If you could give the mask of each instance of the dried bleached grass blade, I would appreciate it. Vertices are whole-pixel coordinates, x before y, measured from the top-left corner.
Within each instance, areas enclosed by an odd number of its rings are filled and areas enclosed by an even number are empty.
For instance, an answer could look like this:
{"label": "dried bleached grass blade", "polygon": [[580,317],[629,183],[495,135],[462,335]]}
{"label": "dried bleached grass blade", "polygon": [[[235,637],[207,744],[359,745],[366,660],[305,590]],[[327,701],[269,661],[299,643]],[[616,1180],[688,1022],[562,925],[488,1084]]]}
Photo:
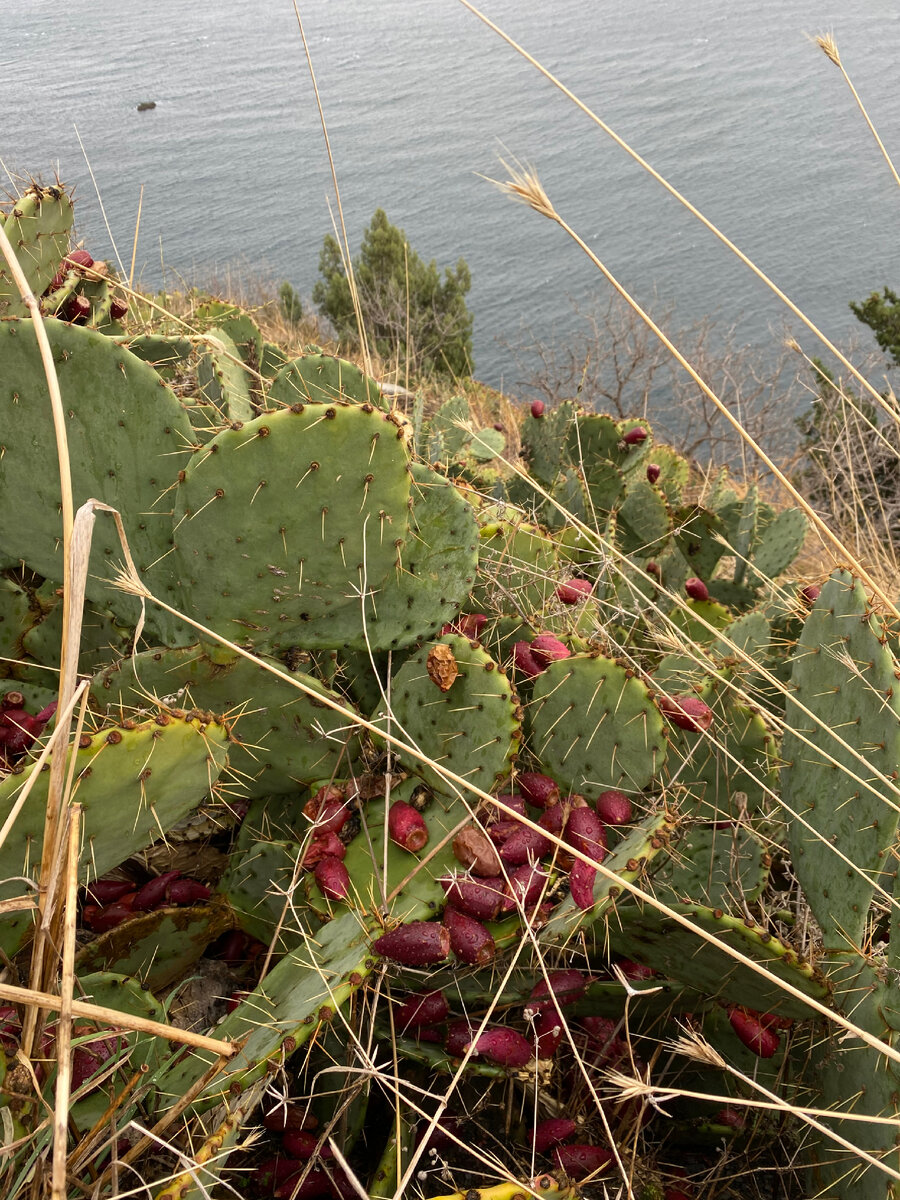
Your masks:
{"label": "dried bleached grass blade", "polygon": [[733,427],[739,436],[760,459],[804,512],[819,533],[865,582],[893,616],[900,619],[900,611],[884,590],[808,502],[784,473],[754,439],[686,359],[668,337],[611,273],[595,253],[553,207],[534,170],[517,165],[512,169],[504,162],[512,177],[507,182],[489,180],[515,199],[522,201],[542,215],[556,222],[586,254],[617,292],[646,324],[709,400]]}
{"label": "dried bleached grass blade", "polygon": [[71,1044],[72,1026],[72,1007],[75,978],[74,960],[76,946],[78,867],[80,847],[82,806],[74,802],[68,809],[67,857],[65,879],[62,971],[59,1014],[56,1029],[57,1074],[53,1122],[53,1137],[51,1191],[52,1200],[67,1200],[67,1141],[72,1072]]}
{"label": "dried bleached grass blade", "polygon": [[822,35],[817,35],[811,39],[834,65],[838,67],[860,110],[873,137],[893,176],[895,182],[900,187],[900,178],[891,158],[878,133],[842,62],[833,33],[829,33]]}

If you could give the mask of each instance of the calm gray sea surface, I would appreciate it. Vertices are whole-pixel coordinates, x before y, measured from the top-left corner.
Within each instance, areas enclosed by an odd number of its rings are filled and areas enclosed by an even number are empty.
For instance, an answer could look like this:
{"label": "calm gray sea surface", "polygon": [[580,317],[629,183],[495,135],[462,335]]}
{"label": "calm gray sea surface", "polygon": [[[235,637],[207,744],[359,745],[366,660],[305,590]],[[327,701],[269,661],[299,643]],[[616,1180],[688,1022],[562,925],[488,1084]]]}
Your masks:
{"label": "calm gray sea surface", "polygon": [[[331,138],[353,249],[374,209],[381,205],[423,256],[448,265],[463,255],[472,269],[476,374],[492,384],[516,385],[518,363],[497,338],[517,341],[524,325],[560,338],[574,326],[570,297],[583,304],[607,287],[585,255],[552,223],[503,197],[478,175],[498,176],[498,152],[533,163],[557,209],[639,300],[673,308],[680,323],[711,314],[763,351],[777,340],[784,309],[732,256],[584,115],[456,0],[299,0]],[[900,157],[900,92],[894,80],[900,30],[896,0],[642,0],[483,0],[488,14],[539,59],[739,244],[832,336],[843,340],[857,327],[846,302],[900,281],[899,193],[838,71],[805,36],[833,29],[843,59],[887,146]],[[145,284],[159,284],[163,267],[193,279],[235,263],[255,264],[310,295],[323,236],[330,229],[331,183],[315,102],[291,0],[154,0],[153,4],[118,0],[18,0],[6,14],[0,72],[4,122],[0,155],[7,169],[77,182],[79,231],[97,257],[114,254],[74,127],[94,172],[118,255],[129,268],[141,185],[144,189],[137,260]],[[138,114],[136,103],[151,98],[157,109]]]}

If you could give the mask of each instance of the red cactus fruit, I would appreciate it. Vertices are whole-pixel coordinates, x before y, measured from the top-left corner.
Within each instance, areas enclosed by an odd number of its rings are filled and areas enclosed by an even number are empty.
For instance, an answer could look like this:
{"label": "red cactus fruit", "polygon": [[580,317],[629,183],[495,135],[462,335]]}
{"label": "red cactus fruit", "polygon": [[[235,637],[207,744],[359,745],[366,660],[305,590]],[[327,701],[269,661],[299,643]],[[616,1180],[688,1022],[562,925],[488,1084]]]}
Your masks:
{"label": "red cactus fruit", "polygon": [[728,1010],[729,1021],[736,1035],[743,1044],[760,1058],[771,1058],[780,1046],[780,1036],[775,1030],[769,1029],[761,1022],[759,1014],[745,1008],[733,1007]]}
{"label": "red cactus fruit", "polygon": [[249,1184],[250,1194],[254,1196],[274,1196],[274,1190],[291,1177],[297,1177],[298,1163],[289,1157],[282,1155],[275,1155],[262,1161],[249,1176]]}
{"label": "red cactus fruit", "polygon": [[82,249],[78,249],[69,252],[61,265],[61,269],[74,267],[84,269],[92,267],[95,261],[88,251]]}
{"label": "red cactus fruit", "polygon": [[596,810],[603,824],[617,826],[631,823],[633,816],[632,804],[627,795],[617,789],[611,789],[601,793],[597,801]]}
{"label": "red cactus fruit", "polygon": [[282,1144],[286,1152],[295,1159],[306,1160],[315,1156],[325,1158],[334,1158],[333,1152],[326,1142],[320,1149],[318,1145],[319,1140],[315,1133],[302,1130],[289,1130],[284,1133]]}
{"label": "red cactus fruit", "polygon": [[578,1143],[569,1145],[559,1145],[554,1149],[553,1154],[559,1168],[567,1175],[576,1180],[581,1180],[609,1166],[613,1161],[613,1153],[602,1147]]}
{"label": "red cactus fruit", "polygon": [[445,960],[450,952],[450,933],[444,926],[436,922],[414,921],[397,927],[375,940],[372,948],[375,953],[406,966],[425,966]]}
{"label": "red cactus fruit", "polygon": [[313,823],[316,830],[330,830],[336,834],[340,832],[351,814],[351,808],[347,798],[345,789],[332,785],[324,785],[304,806],[303,812]]}
{"label": "red cactus fruit", "polygon": [[478,877],[494,878],[501,873],[501,863],[491,838],[482,830],[473,825],[460,830],[454,839],[452,846],[454,855],[461,864],[471,870]]}
{"label": "red cactus fruit", "polygon": [[531,650],[529,642],[523,640],[515,643],[513,647],[513,658],[516,669],[528,677],[537,677],[545,668],[544,664],[540,662]]}
{"label": "red cactus fruit", "polygon": [[741,1110],[727,1106],[718,1111],[712,1118],[713,1124],[724,1125],[737,1130],[742,1130],[745,1125],[745,1119],[744,1114]]}
{"label": "red cactus fruit", "polygon": [[657,972],[650,966],[628,959],[620,959],[616,964],[619,969],[626,978],[631,981],[640,981],[652,979],[657,977]]}
{"label": "red cactus fruit", "polygon": [[316,863],[314,869],[314,877],[316,882],[326,899],[337,901],[346,900],[350,894],[350,876],[341,859],[333,856],[325,856]]}
{"label": "red cactus fruit", "polygon": [[333,1197],[335,1193],[328,1173],[319,1168],[311,1169],[302,1179],[307,1167],[303,1166],[289,1175],[277,1186],[272,1194],[275,1200],[316,1200],[320,1197]]}
{"label": "red cactus fruit", "polygon": [[563,1024],[560,1016],[555,1009],[549,1008],[541,1012],[535,1024],[535,1037],[538,1059],[545,1060],[552,1058],[561,1044],[563,1037]]}
{"label": "red cactus fruit", "polygon": [[524,1013],[527,1019],[529,1013],[541,1012],[545,1009],[555,1009],[556,1004],[563,1005],[573,1003],[584,995],[586,989],[587,981],[583,973],[576,969],[562,969],[548,973],[546,977],[541,978],[531,991]]}
{"label": "red cactus fruit", "polygon": [[335,832],[328,829],[316,830],[315,834],[305,849],[302,862],[304,869],[312,869],[322,859],[326,857],[333,857],[343,860],[346,855],[346,847]]}
{"label": "red cactus fruit", "polygon": [[526,804],[524,795],[517,793],[498,794],[495,798],[502,808],[514,814],[522,817],[526,816]]}
{"label": "red cactus fruit", "polygon": [[489,827],[488,832],[493,843],[498,847],[502,847],[509,838],[518,830],[522,828],[521,822],[512,818],[495,820]]}
{"label": "red cactus fruit", "polygon": [[109,314],[112,321],[120,321],[128,314],[128,303],[123,299],[116,297],[111,300]]}
{"label": "red cactus fruit", "polygon": [[63,309],[63,318],[70,323],[83,323],[91,313],[91,303],[84,295],[74,294],[68,297]]}
{"label": "red cactus fruit", "polygon": [[165,902],[174,905],[190,905],[200,901],[209,899],[211,894],[209,888],[198,881],[190,878],[180,878],[173,881],[167,888]]}
{"label": "red cactus fruit", "polygon": [[96,933],[103,933],[117,926],[132,915],[134,901],[136,894],[132,892],[125,895],[113,903],[102,907],[87,905],[83,911],[83,917],[86,924]]}
{"label": "red cactus fruit", "polygon": [[439,1026],[420,1026],[415,1031],[415,1036],[418,1041],[439,1045],[443,1045],[445,1038],[447,1032]]}
{"label": "red cactus fruit", "polygon": [[712,724],[713,713],[709,706],[697,696],[688,694],[676,696],[660,695],[656,697],[657,708],[674,725],[689,732],[706,732]]}
{"label": "red cactus fruit", "polygon": [[262,1119],[264,1127],[269,1131],[281,1133],[288,1131],[307,1131],[315,1129],[318,1125],[318,1118],[302,1104],[290,1101],[286,1103],[281,1102],[274,1104],[264,1115]]}
{"label": "red cactus fruit", "polygon": [[599,1066],[612,1065],[619,1061],[628,1051],[627,1043],[621,1038],[617,1036],[618,1022],[608,1017],[580,1017],[580,1023],[587,1032],[590,1045],[593,1052],[595,1064]]}
{"label": "red cactus fruit", "polygon": [[447,1035],[444,1045],[446,1053],[451,1057],[456,1058],[462,1057],[472,1040],[476,1027],[471,1025],[468,1019],[464,1018],[450,1023],[447,1029]]}
{"label": "red cactus fruit", "polygon": [[598,869],[577,858],[572,864],[569,875],[569,884],[571,897],[577,906],[584,911],[590,910],[594,903],[594,886]]}
{"label": "red cactus fruit", "polygon": [[821,588],[816,585],[808,585],[800,590],[800,598],[806,603],[811,606],[816,602],[821,592]]}
{"label": "red cactus fruit", "polygon": [[535,400],[531,404],[530,408],[531,416],[537,420],[543,416],[545,409],[545,405],[543,401],[539,400]]}
{"label": "red cactus fruit", "polygon": [[545,809],[560,802],[560,789],[556,782],[546,775],[530,772],[521,772],[516,779],[517,785],[527,802],[537,807]]}
{"label": "red cactus fruit", "polygon": [[659,464],[655,463],[651,463],[647,465],[646,472],[646,479],[652,484],[656,483],[660,477],[661,471]]}
{"label": "red cactus fruit", "polygon": [[673,1186],[665,1189],[663,1200],[694,1200],[694,1196],[693,1192],[685,1191],[683,1187],[677,1186]]}
{"label": "red cactus fruit", "polygon": [[423,1119],[418,1126],[414,1146],[417,1150],[423,1141],[427,1139],[425,1146],[426,1152],[432,1149],[438,1149],[454,1144],[454,1135],[458,1137],[463,1125],[460,1118],[445,1114],[440,1119],[438,1123],[432,1127],[430,1120]]}
{"label": "red cactus fruit", "polygon": [[438,1024],[445,1021],[450,1011],[449,1003],[443,991],[439,990],[411,994],[395,1011],[394,1017],[396,1028],[402,1033],[407,1030]]}
{"label": "red cactus fruit", "polygon": [[793,1026],[793,1019],[788,1017],[770,1013],[758,1013],[760,1022],[768,1029],[777,1030],[786,1030]]}
{"label": "red cactus fruit", "polygon": [[547,1119],[539,1123],[532,1132],[532,1139],[535,1151],[539,1153],[544,1153],[565,1141],[575,1133],[577,1128],[576,1122],[570,1118],[564,1118],[556,1117]]}
{"label": "red cactus fruit", "polygon": [[504,842],[499,851],[501,860],[508,866],[518,866],[540,859],[551,850],[551,843],[544,835],[530,827],[519,825]]}
{"label": "red cactus fruit", "polygon": [[697,577],[691,577],[686,580],[684,587],[688,597],[696,601],[706,601],[710,598],[708,588],[704,581]]}
{"label": "red cactus fruit", "polygon": [[428,842],[428,830],[421,813],[406,802],[398,800],[389,805],[388,826],[391,839],[402,848],[411,852],[420,852]]}
{"label": "red cactus fruit", "polygon": [[573,578],[559,585],[556,590],[556,596],[560,602],[569,605],[577,603],[583,600],[593,592],[593,586],[589,580],[581,578]]}
{"label": "red cactus fruit", "polygon": [[572,809],[565,827],[565,840],[576,849],[589,856],[597,862],[602,862],[607,852],[607,839],[605,829],[596,811],[588,807],[577,807]]}
{"label": "red cactus fruit", "polygon": [[230,994],[225,1003],[226,1014],[229,1014],[235,1011],[251,993],[246,990],[235,990]]}
{"label": "red cactus fruit", "polygon": [[448,906],[444,910],[443,920],[450,937],[450,947],[458,959],[472,965],[485,966],[493,960],[496,952],[496,946],[492,934],[481,922]]}
{"label": "red cactus fruit", "polygon": [[533,657],[544,667],[555,661],[559,661],[571,656],[571,650],[561,641],[552,635],[544,633],[535,637],[530,644],[530,649]]}
{"label": "red cactus fruit", "polygon": [[129,880],[102,878],[92,882],[86,889],[85,898],[86,902],[97,906],[101,906],[112,903],[119,899],[126,894],[135,890],[135,884]]}
{"label": "red cactus fruit", "polygon": [[636,426],[626,432],[621,440],[627,445],[631,446],[640,444],[647,439],[648,433],[646,429],[641,426]]}
{"label": "red cactus fruit", "polygon": [[473,1054],[508,1068],[517,1069],[525,1066],[532,1062],[534,1057],[532,1045],[529,1040],[516,1030],[504,1027],[498,1027],[484,1031],[473,1042]]}
{"label": "red cactus fruit", "polygon": [[470,640],[479,640],[482,631],[488,622],[488,617],[484,614],[460,614],[452,624],[452,631],[457,632]]}
{"label": "red cactus fruit", "polygon": [[527,910],[539,899],[549,878],[547,872],[537,864],[526,864],[517,868],[509,874],[509,881],[500,908],[500,912],[511,912],[520,906]]}
{"label": "red cactus fruit", "polygon": [[472,879],[461,876],[440,879],[439,881],[445,892],[447,900],[456,910],[481,921],[494,920],[497,916],[504,898],[505,880],[501,875],[488,878]]}
{"label": "red cactus fruit", "polygon": [[647,574],[657,578],[661,578],[661,569],[658,563],[651,561],[647,563],[645,570]]}
{"label": "red cactus fruit", "polygon": [[553,835],[562,836],[571,808],[569,802],[552,804],[541,813],[538,822],[541,828]]}
{"label": "red cactus fruit", "polygon": [[[111,1059],[121,1053],[126,1044],[124,1037],[115,1035],[110,1032],[109,1036],[95,1036],[88,1042],[84,1042],[72,1051],[72,1091],[81,1087]],[[73,1030],[75,1037],[94,1032],[91,1026],[76,1026]]]}

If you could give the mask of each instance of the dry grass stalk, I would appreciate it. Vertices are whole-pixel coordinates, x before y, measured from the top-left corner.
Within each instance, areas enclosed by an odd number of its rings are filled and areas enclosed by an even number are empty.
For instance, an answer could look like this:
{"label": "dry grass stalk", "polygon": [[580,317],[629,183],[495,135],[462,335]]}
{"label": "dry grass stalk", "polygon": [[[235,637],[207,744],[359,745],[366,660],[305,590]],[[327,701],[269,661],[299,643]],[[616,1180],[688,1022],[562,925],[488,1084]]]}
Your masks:
{"label": "dry grass stalk", "polygon": [[72,1007],[75,978],[74,962],[76,949],[78,869],[80,849],[82,805],[73,802],[68,809],[68,829],[64,909],[62,973],[60,988],[60,1002],[56,1033],[57,1075],[53,1121],[53,1137],[51,1191],[52,1200],[66,1200],[68,1122],[72,1072],[71,1042],[72,1028]]}

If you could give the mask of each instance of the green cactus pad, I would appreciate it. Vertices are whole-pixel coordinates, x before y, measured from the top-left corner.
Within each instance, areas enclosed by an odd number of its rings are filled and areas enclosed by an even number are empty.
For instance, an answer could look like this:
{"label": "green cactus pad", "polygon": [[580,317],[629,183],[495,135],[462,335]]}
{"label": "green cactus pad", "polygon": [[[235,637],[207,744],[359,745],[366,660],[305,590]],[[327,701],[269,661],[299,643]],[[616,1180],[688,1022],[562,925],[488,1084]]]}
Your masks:
{"label": "green cactus pad", "polygon": [[728,658],[736,656],[736,647],[758,661],[762,661],[766,656],[771,638],[771,626],[763,612],[749,612],[736,619],[723,629],[721,638],[714,643],[710,651],[714,656]]}
{"label": "green cactus pad", "polygon": [[[21,658],[24,650],[24,638],[42,616],[40,605],[34,600],[26,589],[13,580],[0,576],[0,671],[6,670],[10,664],[2,660]],[[56,648],[58,660],[59,642]]]}
{"label": "green cactus pad", "polygon": [[222,432],[195,454],[177,496],[177,545],[173,558],[183,580],[182,606],[190,606],[204,623],[256,647],[285,648],[298,644],[307,648],[364,647],[360,594],[364,590],[368,608],[401,567],[408,526],[410,486],[404,431],[387,416],[366,405],[297,405]]}
{"label": "green cactus pad", "polygon": [[189,362],[194,350],[194,341],[187,337],[174,335],[146,334],[127,339],[123,344],[133,355],[152,366],[163,379],[172,379],[178,370]]}
{"label": "green cactus pad", "polygon": [[735,565],[733,578],[734,584],[742,584],[745,579],[751,551],[756,541],[758,516],[758,487],[755,482],[750,485],[740,507],[736,522],[726,522],[727,535],[735,555]]}
{"label": "green cactus pad", "polygon": [[339,401],[362,405],[367,404],[386,409],[390,406],[383,398],[379,385],[352,363],[330,355],[318,353],[305,355],[292,360],[278,370],[268,388],[268,408],[287,407],[297,404],[319,403],[328,404]]}
{"label": "green cactus pad", "polygon": [[[900,756],[900,703],[893,657],[882,641],[881,622],[869,612],[864,587],[847,572],[838,569],[824,586],[805,624],[793,657],[782,750],[782,786],[785,803],[814,828],[809,830],[797,820],[790,821],[789,838],[794,870],[823,933],[826,949],[844,950],[863,944],[874,880],[890,889],[895,867],[888,853],[898,825],[897,793],[873,776],[876,770],[895,780]],[[830,847],[836,846],[862,873],[838,858]],[[862,761],[837,741],[833,732],[862,757]],[[801,704],[815,716],[816,722],[799,709]]]}
{"label": "green cactus pad", "polygon": [[251,392],[251,379],[244,368],[237,346],[224,330],[216,328],[203,339],[207,350],[200,358],[197,369],[197,376],[200,402],[213,407],[220,415],[220,423],[251,420],[257,413]]}
{"label": "green cactus pad", "polygon": [[309,934],[306,923],[298,920],[302,906],[298,902],[302,894],[298,889],[301,874],[296,862],[302,852],[300,843],[266,840],[252,843],[248,847],[233,854],[228,869],[219,884],[219,890],[230,906],[236,923],[248,934],[266,944],[274,943],[276,953],[283,953],[302,944]]}
{"label": "green cactus pad", "polygon": [[699,902],[708,907],[735,911],[743,903],[758,899],[768,879],[768,863],[762,843],[749,829],[736,825],[724,827],[696,825],[686,830],[681,840],[671,846],[668,858],[653,875],[653,891],[657,898],[670,902]]}
{"label": "green cactus pad", "polygon": [[[121,511],[133,558],[144,581],[168,600],[173,586],[165,557],[172,544],[172,483],[187,460],[195,436],[180,403],[151,368],[99,332],[51,320],[45,321],[67,416],[67,433],[75,509],[90,497],[104,501]],[[48,579],[63,577],[60,510],[61,498],[52,419],[45,378],[32,322],[25,320],[0,322],[0,421],[3,469],[0,478],[0,546]],[[110,560],[121,561],[121,551],[113,520],[101,513],[95,523],[86,594],[120,611],[137,612],[136,604],[103,582],[111,576]],[[34,446],[44,447],[47,469],[35,472]],[[28,497],[28,520],[21,519],[24,498]]]}
{"label": "green cactus pad", "polygon": [[773,1012],[800,1019],[811,1014],[803,1002],[788,995],[777,985],[780,978],[807,995],[822,1002],[828,998],[828,986],[820,974],[799,959],[794,951],[753,923],[698,904],[672,904],[668,906],[700,928],[766,968],[764,975],[734,960],[728,954],[648,905],[621,903],[607,917],[608,940],[612,951],[647,965],[705,995],[763,1012]]}
{"label": "green cactus pad", "polygon": [[542,612],[554,594],[559,570],[556,542],[538,526],[502,519],[489,521],[480,530],[479,548],[478,583],[472,594],[472,610],[478,612],[517,613],[527,621]]}
{"label": "green cactus pad", "polygon": [[783,509],[761,532],[758,543],[754,548],[748,582],[757,587],[777,578],[788,568],[802,548],[809,529],[808,519],[802,508]]}
{"label": "green cactus pad", "polygon": [[[303,784],[346,771],[359,754],[359,744],[345,718],[245,658],[227,656],[195,646],[183,649],[146,651],[109,667],[94,679],[91,690],[92,702],[112,720],[148,707],[148,697],[165,698],[166,703],[212,711],[227,718],[232,739],[228,762],[236,778],[236,791],[246,796],[290,794]],[[347,702],[327,689],[312,676],[295,671],[297,681],[346,706]],[[283,672],[283,663],[261,658]]]}
{"label": "green cactus pad", "polygon": [[235,923],[230,908],[219,898],[213,897],[210,902],[190,907],[168,907],[135,915],[97,938],[80,950],[76,958],[76,973],[109,970],[137,980],[151,992],[158,992],[183,978],[199,960],[208,946]]}
{"label": "green cactus pad", "polygon": [[[33,294],[38,297],[48,288],[69,248],[69,239],[73,221],[72,199],[59,187],[43,188],[34,184],[18,199],[2,218],[3,227]],[[0,318],[29,315],[6,262],[3,258],[0,262]]]}
{"label": "green cactus pad", "polygon": [[[78,665],[83,674],[97,669],[129,652],[134,631],[119,623],[114,613],[88,601],[83,610]],[[63,618],[62,589],[51,583],[43,585],[36,594],[37,599],[48,606],[43,619],[26,632],[22,640],[25,651],[34,661],[52,667],[58,667],[62,635]]]}
{"label": "green cactus pad", "polygon": [[535,679],[528,717],[530,747],[548,774],[558,781],[563,789],[595,798],[604,790],[621,787],[628,791],[641,791],[655,778],[666,760],[667,748],[662,719],[646,686],[629,671],[611,659],[599,656],[575,656],[553,663]]}
{"label": "green cactus pad", "polygon": [[[401,733],[431,759],[485,791],[490,791],[496,780],[508,774],[521,737],[521,712],[515,692],[503,671],[481,646],[460,636],[448,635],[425,646],[405,662],[392,679],[391,694],[393,718],[392,731]],[[428,672],[429,652],[451,655],[459,672],[449,689],[443,692]],[[411,770],[421,775],[434,792],[453,793],[455,787],[430,767],[401,751],[397,756]],[[373,719],[384,723],[379,709]]]}
{"label": "green cactus pad", "polygon": [[530,474],[548,490],[552,488],[563,466],[563,454],[569,426],[575,417],[575,407],[571,401],[565,401],[552,409],[544,411],[541,417],[525,416],[520,427],[521,446]]}
{"label": "green cactus pad", "polygon": [[616,524],[617,541],[625,554],[646,558],[655,558],[663,553],[672,531],[672,521],[666,501],[660,488],[640,478],[628,485],[624,498],[617,511]]}
{"label": "green cactus pad", "polygon": [[259,371],[263,348],[262,336],[256,323],[250,315],[237,306],[221,301],[212,300],[198,305],[194,311],[194,317],[203,327],[217,336],[217,331],[224,332],[235,345],[242,361],[253,371]]}
{"label": "green cactus pad", "polygon": [[413,464],[411,468],[413,484],[409,536],[402,553],[402,567],[383,594],[374,598],[367,622],[370,637],[381,647],[402,648],[431,635],[456,616],[474,584],[478,563],[479,533],[473,510],[460,491],[438,473],[423,465]]}
{"label": "green cactus pad", "polygon": [[661,469],[656,485],[662,492],[669,505],[676,506],[682,504],[682,495],[690,480],[690,465],[684,457],[667,445],[655,444],[646,457]]}
{"label": "green cactus pad", "polygon": [[[677,606],[672,609],[670,616],[672,624],[685,640],[706,646],[715,640],[715,631],[726,629],[732,622],[734,616],[727,608],[713,600],[701,600],[687,599],[684,608]],[[713,626],[713,632],[706,628],[707,624]]]}
{"label": "green cactus pad", "polygon": [[[198,805],[217,779],[225,763],[226,731],[222,725],[193,716],[163,714],[132,727],[106,728],[94,734],[84,733],[75,756],[73,797],[83,805],[82,880],[100,876],[162,836]],[[2,898],[20,894],[24,885],[15,878],[34,872],[40,860],[49,777],[48,770],[39,776],[0,851],[0,879],[13,881],[2,885]],[[15,953],[30,929],[30,914],[0,917],[0,944],[7,953]],[[6,818],[26,777],[24,772],[10,774],[0,784],[0,822]]]}
{"label": "green cactus pad", "polygon": [[[265,1074],[267,1062],[293,1052],[315,1035],[321,1022],[331,1020],[340,1006],[362,985],[377,963],[369,948],[373,934],[355,911],[331,921],[301,948],[280,959],[256,990],[216,1027],[216,1037],[229,1040],[246,1039],[240,1050],[200,1095],[192,1107],[201,1111],[223,1100],[235,1084],[245,1087]],[[207,1070],[215,1058],[207,1051],[197,1050],[185,1057],[179,1053],[157,1081],[158,1104],[161,1112],[178,1101]]]}
{"label": "green cactus pad", "polygon": [[689,565],[689,573],[707,581],[711,578],[717,564],[727,550],[727,544],[719,539],[725,537],[725,525],[716,513],[696,505],[687,505],[673,510],[674,531],[676,545]]}

